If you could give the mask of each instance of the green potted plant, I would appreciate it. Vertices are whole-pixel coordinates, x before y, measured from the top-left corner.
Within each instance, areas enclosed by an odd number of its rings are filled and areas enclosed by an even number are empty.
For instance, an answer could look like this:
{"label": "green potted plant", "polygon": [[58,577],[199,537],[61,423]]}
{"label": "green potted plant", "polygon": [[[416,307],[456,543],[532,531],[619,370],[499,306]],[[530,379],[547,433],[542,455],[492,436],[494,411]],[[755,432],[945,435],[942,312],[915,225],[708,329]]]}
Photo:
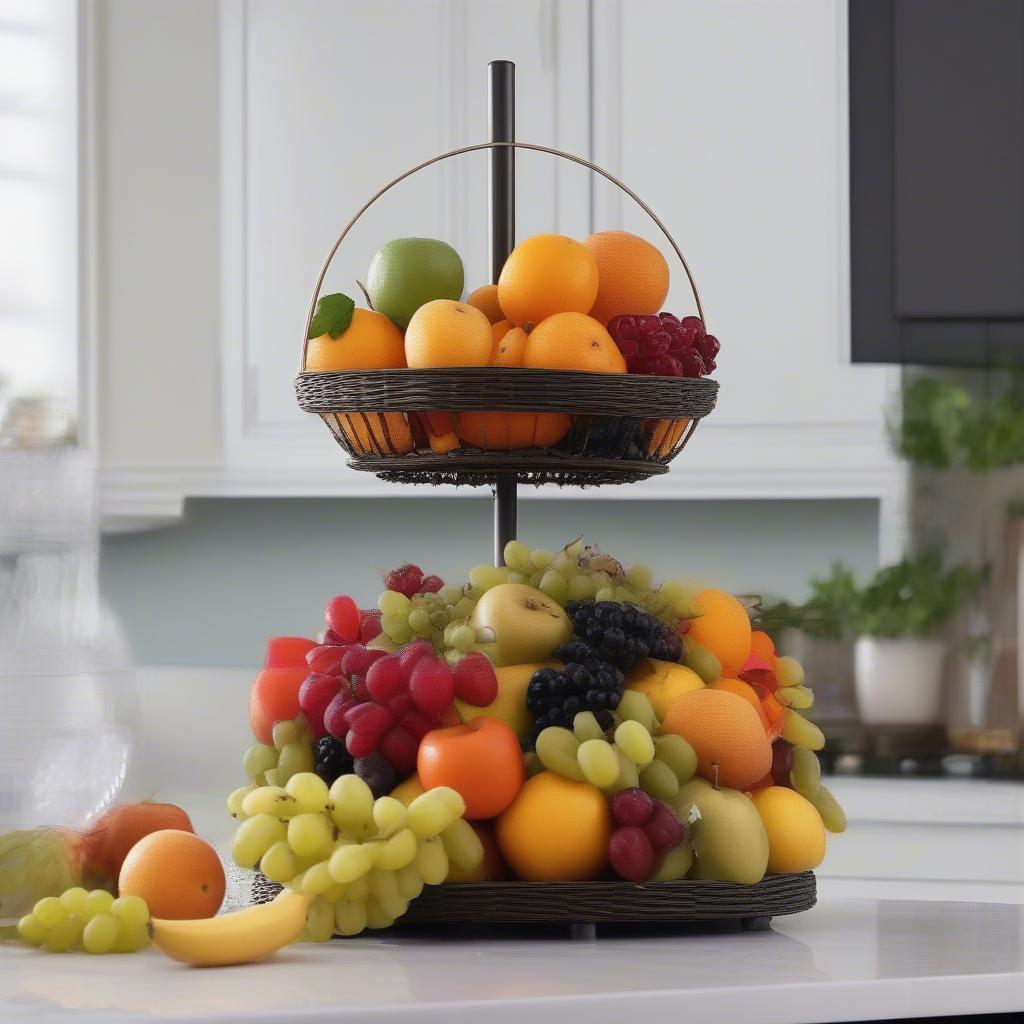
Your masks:
{"label": "green potted plant", "polygon": [[866,587],[858,591],[851,607],[850,625],[855,635],[854,676],[861,721],[867,724],[932,725],[942,722],[942,678],[947,645],[940,631],[981,583],[981,574],[963,565],[945,570],[941,553],[933,549],[880,570]]}
{"label": "green potted plant", "polygon": [[915,371],[904,385],[900,413],[890,424],[894,449],[911,464],[909,518],[918,546],[940,547],[949,559],[985,568],[983,584],[972,593],[964,620],[966,636],[949,668],[950,697],[947,708],[949,733],[958,749],[972,750],[978,731],[1011,731],[1018,715],[1024,712],[1024,679],[1016,655],[1024,626],[1018,602],[1021,533],[1014,512],[1024,498],[1024,373],[992,369],[980,373],[967,371],[937,375]]}

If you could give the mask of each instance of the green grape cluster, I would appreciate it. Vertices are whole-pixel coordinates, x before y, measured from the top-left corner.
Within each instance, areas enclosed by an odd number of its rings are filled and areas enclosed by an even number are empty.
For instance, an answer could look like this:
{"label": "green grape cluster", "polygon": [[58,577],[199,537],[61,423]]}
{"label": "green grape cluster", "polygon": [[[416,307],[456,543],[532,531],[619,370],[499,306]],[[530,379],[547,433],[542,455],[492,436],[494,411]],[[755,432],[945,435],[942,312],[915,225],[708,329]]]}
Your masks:
{"label": "green grape cluster", "polygon": [[313,771],[315,764],[312,739],[304,715],[299,714],[296,718],[275,723],[272,733],[273,745],[257,743],[247,748],[243,756],[243,768],[250,781],[250,787],[245,787],[246,791],[254,786],[284,786],[293,775]]}
{"label": "green grape cluster", "polygon": [[673,735],[657,735],[658,723],[649,699],[636,691],[626,690],[614,717],[615,721],[610,737],[592,711],[584,711],[575,716],[572,730],[550,726],[537,735],[536,757],[543,768],[576,781],[587,781],[610,796],[622,790],[639,786],[656,799],[669,800],[676,795],[681,784],[693,777],[697,767],[697,757],[691,745],[681,737]]}
{"label": "green grape cluster", "polygon": [[656,588],[650,567],[640,564],[627,567],[578,538],[560,550],[534,549],[515,539],[504,548],[505,567],[481,564],[470,569],[466,585],[447,585],[437,592],[409,596],[387,589],[378,599],[384,641],[398,647],[415,639],[426,639],[452,663],[471,650],[487,651],[488,638],[479,636],[469,622],[479,598],[490,589],[508,582],[533,586],[564,607],[568,601],[607,600],[635,604],[674,628],[683,616],[689,614],[694,591],[682,583],[669,581]]}
{"label": "green grape cluster", "polygon": [[89,891],[78,886],[64,891],[60,896],[48,896],[38,901],[31,912],[20,919],[17,928],[20,938],[29,945],[43,947],[51,952],[64,952],[74,949],[81,949],[91,954],[136,952],[149,946],[148,924],[150,916],[147,904],[140,897],[128,895],[115,898],[106,890]]}
{"label": "green grape cluster", "polygon": [[812,804],[818,812],[825,827],[833,833],[842,833],[846,827],[846,816],[841,806],[829,789],[821,784],[821,767],[815,752],[824,748],[826,740],[820,728],[800,713],[814,706],[814,693],[805,683],[805,672],[799,661],[791,656],[783,656],[776,660],[776,675],[779,685],[773,694],[783,709],[783,726],[781,739],[791,745],[792,763],[789,772],[789,785]]}
{"label": "green grape cluster", "polygon": [[557,552],[545,549],[532,549],[520,540],[509,541],[503,552],[509,581],[530,584],[563,606],[569,601],[595,600],[634,604],[672,627],[676,626],[681,618],[689,613],[694,591],[681,582],[669,581],[655,588],[652,570],[642,563],[627,567],[578,538]]}
{"label": "green grape cluster", "polygon": [[[400,646],[415,640],[427,640],[439,651],[456,652],[453,661],[478,645],[476,633],[468,623],[478,599],[487,588],[471,582],[465,586],[448,585],[442,588],[436,593],[420,593],[410,598],[399,592],[390,590],[384,591],[378,599],[383,635],[393,646]],[[505,572],[489,566],[483,566],[492,572]],[[507,582],[504,578],[497,582]]]}
{"label": "green grape cluster", "polygon": [[795,745],[792,749],[793,762],[790,772],[790,784],[794,790],[810,802],[818,812],[824,825],[830,832],[839,833],[845,831],[847,822],[845,812],[829,789],[821,784],[821,770],[818,758],[812,750]]}
{"label": "green grape cluster", "polygon": [[812,708],[814,701],[813,691],[805,684],[804,668],[793,656],[783,656],[778,659],[776,665],[776,675],[780,686],[775,692],[775,698],[781,705],[800,711]]}
{"label": "green grape cluster", "polygon": [[356,775],[341,775],[330,788],[314,773],[292,775],[285,787],[265,786],[249,790],[239,801],[233,793],[229,800],[242,819],[232,843],[232,856],[239,867],[260,869],[269,880],[315,897],[308,912],[305,936],[309,941],[326,941],[333,935],[354,936],[366,928],[387,928],[406,912],[409,902],[421,893],[424,886],[444,883],[452,863],[467,872],[477,867],[484,857],[480,838],[464,818],[465,802],[456,791],[442,786],[425,792],[407,806],[393,796],[374,797],[368,785]]}

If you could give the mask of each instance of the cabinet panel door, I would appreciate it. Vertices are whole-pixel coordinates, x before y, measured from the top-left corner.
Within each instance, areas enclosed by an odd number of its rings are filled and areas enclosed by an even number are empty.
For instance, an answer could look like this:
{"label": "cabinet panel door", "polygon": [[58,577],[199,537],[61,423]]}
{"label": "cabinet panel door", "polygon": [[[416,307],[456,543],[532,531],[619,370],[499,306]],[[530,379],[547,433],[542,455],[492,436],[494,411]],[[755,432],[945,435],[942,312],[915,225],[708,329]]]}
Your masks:
{"label": "cabinet panel door", "polygon": [[896,312],[900,317],[989,318],[1024,316],[1024,3],[1001,0],[975,0],[968,6],[957,0],[899,0],[894,9],[895,118]]}
{"label": "cabinet panel door", "polygon": [[1011,0],[849,0],[853,352],[856,360],[953,365],[984,365],[1024,358],[1024,2]]}
{"label": "cabinet panel door", "polygon": [[[499,0],[351,0],[340,4],[332,0],[250,0],[237,5],[226,29],[226,47],[234,46],[235,81],[227,81],[224,116],[228,132],[235,125],[236,147],[225,173],[226,199],[236,203],[236,223],[229,225],[225,262],[229,296],[236,314],[226,326],[225,395],[229,457],[236,462],[335,460],[331,473],[346,473],[322,425],[297,410],[291,383],[298,365],[305,312],[320,264],[344,223],[381,185],[415,164],[450,148],[487,140],[487,61],[498,55],[518,62],[518,138],[586,150],[586,5],[555,0],[527,0],[512,6]],[[487,154],[479,152],[431,167],[403,182],[367,212],[343,244],[327,276],[324,292],[342,291],[363,302],[358,286],[377,247],[403,235],[435,237],[451,242],[465,259],[467,291],[490,280],[487,250]],[[566,171],[533,154],[519,159],[519,234],[540,230],[584,230],[588,211],[584,196],[567,185]],[[373,478],[358,474],[359,486],[375,485]]]}

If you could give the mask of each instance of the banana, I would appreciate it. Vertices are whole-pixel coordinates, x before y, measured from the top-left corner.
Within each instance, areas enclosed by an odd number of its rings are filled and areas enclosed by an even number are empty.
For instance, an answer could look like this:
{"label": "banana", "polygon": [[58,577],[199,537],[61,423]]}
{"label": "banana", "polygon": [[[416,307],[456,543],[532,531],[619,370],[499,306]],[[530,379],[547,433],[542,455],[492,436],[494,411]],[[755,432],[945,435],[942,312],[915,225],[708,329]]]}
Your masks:
{"label": "banana", "polygon": [[231,914],[207,919],[191,920],[151,919],[150,931],[153,944],[172,959],[197,966],[222,966],[253,962],[267,957],[297,938],[304,928],[307,912],[313,897],[286,890],[271,902]]}

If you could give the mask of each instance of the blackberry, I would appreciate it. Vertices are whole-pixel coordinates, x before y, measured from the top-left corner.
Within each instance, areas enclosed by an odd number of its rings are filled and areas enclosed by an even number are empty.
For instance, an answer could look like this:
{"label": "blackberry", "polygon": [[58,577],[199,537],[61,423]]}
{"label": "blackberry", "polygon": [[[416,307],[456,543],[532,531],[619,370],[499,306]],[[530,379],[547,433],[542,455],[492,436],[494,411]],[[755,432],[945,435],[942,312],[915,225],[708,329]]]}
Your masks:
{"label": "blackberry", "polygon": [[315,767],[315,772],[329,787],[340,775],[351,774],[354,769],[354,762],[344,743],[330,735],[326,735],[314,743]]}
{"label": "blackberry", "polygon": [[590,659],[596,659],[598,655],[597,649],[585,641],[574,639],[555,648],[553,654],[554,658],[565,663],[584,663]]}
{"label": "blackberry", "polygon": [[646,456],[642,446],[643,434],[636,419],[599,416],[577,416],[572,429],[563,444],[569,451],[576,453],[630,459],[642,459]]}
{"label": "blackberry", "polygon": [[616,667],[593,656],[593,649],[588,645],[577,642],[561,646],[555,656],[564,657],[570,653],[584,660],[566,663],[561,669],[543,668],[535,673],[527,688],[526,700],[528,708],[534,717],[534,726],[522,746],[528,752],[534,749],[536,738],[542,730],[552,725],[571,729],[577,713],[587,710],[594,712],[600,721],[610,721],[609,712],[618,706],[623,694],[624,676]]}
{"label": "blackberry", "polygon": [[588,601],[566,603],[565,610],[579,639],[593,650],[596,657],[627,672],[642,656],[668,661],[679,661],[682,654],[682,642],[679,636],[667,626],[635,605],[608,601]]}

